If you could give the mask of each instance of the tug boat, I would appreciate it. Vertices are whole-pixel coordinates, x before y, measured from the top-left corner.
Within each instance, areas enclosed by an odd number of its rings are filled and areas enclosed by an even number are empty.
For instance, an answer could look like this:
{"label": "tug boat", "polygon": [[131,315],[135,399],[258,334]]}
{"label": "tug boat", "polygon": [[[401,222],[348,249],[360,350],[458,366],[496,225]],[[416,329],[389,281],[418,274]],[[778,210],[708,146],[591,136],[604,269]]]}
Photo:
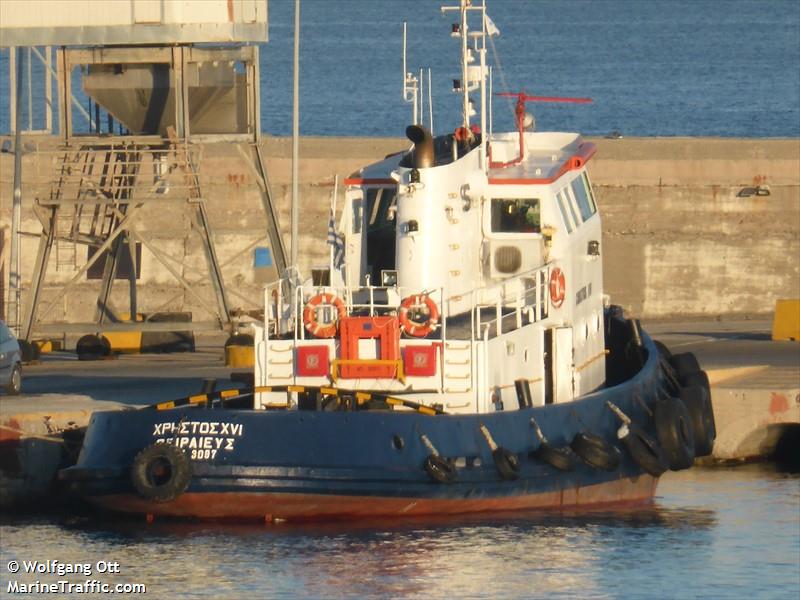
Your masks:
{"label": "tug boat", "polygon": [[[487,99],[486,39],[495,27],[487,17],[485,4],[461,0],[460,5],[441,9],[461,16],[449,33],[460,41],[462,114],[454,132],[434,137],[419,123],[407,128],[411,148],[368,166],[346,179],[341,233],[332,226],[327,239],[339,254],[330,268],[305,281],[288,275],[264,290],[265,318],[254,330],[255,366],[253,388],[197,395],[136,410],[94,413],[77,463],[60,474],[76,493],[107,510],[158,517],[277,520],[362,519],[520,510],[593,508],[648,502],[653,498],[659,476],[669,469],[684,469],[712,451],[715,431],[707,377],[691,353],[672,355],[603,295],[601,222],[587,167],[597,148],[575,133],[530,132],[527,101],[589,101],[516,94],[516,131],[492,134]],[[480,95],[480,121],[472,123],[472,94]]]}

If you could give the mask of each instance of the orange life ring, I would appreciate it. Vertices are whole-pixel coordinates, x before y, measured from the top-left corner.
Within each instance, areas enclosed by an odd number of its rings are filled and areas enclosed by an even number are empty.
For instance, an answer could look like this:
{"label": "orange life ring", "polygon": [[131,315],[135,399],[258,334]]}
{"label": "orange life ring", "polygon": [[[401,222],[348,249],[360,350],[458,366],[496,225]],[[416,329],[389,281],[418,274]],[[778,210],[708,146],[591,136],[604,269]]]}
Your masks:
{"label": "orange life ring", "polygon": [[[335,336],[337,331],[337,322],[347,315],[346,308],[343,301],[338,297],[330,293],[321,293],[312,297],[307,303],[304,308],[303,315],[303,320],[305,328],[308,332],[319,338],[330,338]],[[324,305],[334,306],[337,311],[337,319],[326,323],[320,323],[317,318],[317,308]]]}
{"label": "orange life ring", "polygon": [[[439,319],[439,311],[437,306],[433,299],[427,294],[419,294],[407,297],[401,303],[398,318],[403,331],[412,336],[417,337],[425,337],[435,329]],[[409,315],[409,310],[414,307],[424,305],[427,307],[429,314],[427,321],[421,324],[412,321]]]}
{"label": "orange life ring", "polygon": [[559,308],[564,302],[566,291],[566,283],[564,273],[560,268],[556,267],[551,272],[549,280],[549,286],[551,302],[554,308]]}

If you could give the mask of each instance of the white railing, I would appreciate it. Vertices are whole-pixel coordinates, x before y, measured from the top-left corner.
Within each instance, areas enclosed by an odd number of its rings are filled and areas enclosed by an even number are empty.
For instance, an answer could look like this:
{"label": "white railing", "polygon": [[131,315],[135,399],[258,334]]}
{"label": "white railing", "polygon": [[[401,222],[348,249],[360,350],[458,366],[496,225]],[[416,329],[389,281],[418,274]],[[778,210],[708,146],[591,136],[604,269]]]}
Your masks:
{"label": "white railing", "polygon": [[[547,264],[491,286],[477,289],[473,293],[473,339],[486,339],[500,335],[504,332],[519,328],[526,324],[543,321],[549,314],[548,291],[550,270],[556,263]],[[486,320],[484,313],[489,308],[492,312],[494,317]],[[512,319],[512,326],[504,327],[508,319]]]}
{"label": "white railing", "polygon": [[[364,286],[357,288],[334,286],[305,286],[287,279],[281,279],[265,287],[264,293],[265,315],[265,328],[269,337],[282,337],[292,334],[295,339],[306,339],[306,332],[302,322],[302,314],[307,302],[317,294],[326,293],[333,294],[342,300],[349,314],[368,316],[396,314],[403,299],[411,295],[426,294],[433,299],[440,311],[441,340],[447,339],[446,332],[451,297],[445,300],[443,288],[423,290],[396,287]],[[527,324],[541,321],[549,317],[549,272],[557,263],[550,263],[487,287],[478,288],[471,292],[470,339],[476,340],[494,337]],[[317,310],[334,311],[334,307],[321,307]],[[494,316],[486,319],[487,308]]]}
{"label": "white railing", "polygon": [[[443,289],[423,290],[398,287],[364,286],[357,288],[338,286],[314,286],[292,284],[284,278],[266,286],[264,290],[265,318],[265,328],[269,336],[285,336],[293,332],[294,339],[306,339],[306,332],[302,322],[302,316],[306,305],[310,299],[319,294],[325,293],[334,295],[342,300],[349,315],[369,316],[384,315],[396,315],[399,310],[402,300],[411,295],[428,295],[436,304],[440,312],[441,336],[445,337],[446,320],[448,316],[443,299]],[[334,311],[332,306],[320,306],[316,310],[325,311]],[[330,313],[327,318],[334,317]]]}

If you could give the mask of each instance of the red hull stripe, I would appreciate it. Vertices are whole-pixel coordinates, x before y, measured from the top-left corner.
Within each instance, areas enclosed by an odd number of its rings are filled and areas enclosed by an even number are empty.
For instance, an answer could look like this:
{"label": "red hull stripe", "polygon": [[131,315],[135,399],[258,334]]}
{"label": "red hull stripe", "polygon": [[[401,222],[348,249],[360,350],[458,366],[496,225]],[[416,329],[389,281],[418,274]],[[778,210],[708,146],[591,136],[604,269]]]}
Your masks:
{"label": "red hull stripe", "polygon": [[93,497],[91,501],[97,505],[113,511],[160,516],[208,519],[278,519],[295,520],[355,519],[381,517],[451,515],[519,510],[614,506],[641,503],[651,500],[655,493],[658,480],[647,474],[637,477],[621,479],[596,485],[535,494],[486,498],[452,499],[422,498],[397,498],[335,495],[233,492],[213,493],[185,493],[170,503],[154,503],[133,495],[114,495]]}
{"label": "red hull stripe", "polygon": [[489,177],[489,183],[495,185],[535,185],[548,184],[552,183],[566,173],[572,170],[576,170],[584,166],[592,157],[596,152],[596,144],[589,142],[581,144],[581,145],[576,153],[564,162],[558,172],[549,178],[513,178]]}

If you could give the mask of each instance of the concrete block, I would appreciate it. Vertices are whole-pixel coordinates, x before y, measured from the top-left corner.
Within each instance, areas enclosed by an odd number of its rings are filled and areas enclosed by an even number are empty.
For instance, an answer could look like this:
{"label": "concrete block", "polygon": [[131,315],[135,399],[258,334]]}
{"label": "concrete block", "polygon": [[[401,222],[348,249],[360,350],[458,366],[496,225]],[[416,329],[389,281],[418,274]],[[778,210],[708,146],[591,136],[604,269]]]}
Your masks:
{"label": "concrete block", "polygon": [[51,352],[64,350],[64,345],[62,340],[58,339],[42,339],[40,340],[33,340],[32,343],[38,347],[41,354],[51,353]]}
{"label": "concrete block", "polygon": [[712,457],[719,460],[743,460],[768,456],[774,451],[780,437],[786,433],[788,428],[800,426],[800,374],[796,368],[771,368],[765,371],[727,380],[717,385],[712,384],[711,393],[717,432],[717,436]]}
{"label": "concrete block", "polygon": [[112,353],[139,353],[141,350],[142,332],[138,331],[131,331],[129,332],[104,332],[103,335],[110,341]]}
{"label": "concrete block", "polygon": [[75,462],[79,448],[69,447],[62,434],[66,430],[86,427],[93,412],[99,410],[116,410],[126,406],[115,402],[96,401],[87,396],[52,394],[37,397],[31,396],[15,399],[4,398],[0,406],[0,507],[5,508],[45,500],[54,500],[56,495],[55,478],[58,470]]}
{"label": "concrete block", "polygon": [[800,299],[778,299],[776,304],[772,328],[772,340],[781,340],[800,341]]}

